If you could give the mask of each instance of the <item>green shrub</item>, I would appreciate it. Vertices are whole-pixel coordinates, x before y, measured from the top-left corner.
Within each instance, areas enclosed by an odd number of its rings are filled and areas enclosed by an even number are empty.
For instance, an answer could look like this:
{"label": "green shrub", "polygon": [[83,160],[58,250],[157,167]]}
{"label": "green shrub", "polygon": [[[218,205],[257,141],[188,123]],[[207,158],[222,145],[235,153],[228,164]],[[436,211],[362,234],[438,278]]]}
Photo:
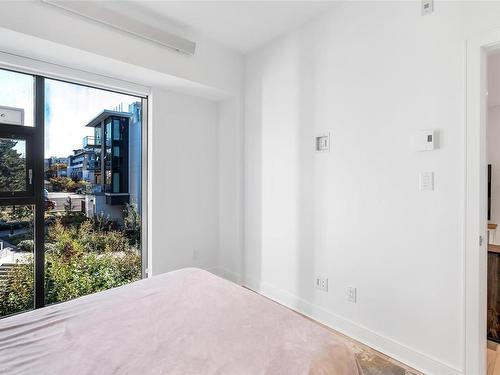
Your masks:
{"label": "green shrub", "polygon": [[132,253],[122,254],[112,254],[108,253],[100,255],[93,253],[78,252],[75,248],[70,257],[59,254],[51,254],[47,256],[47,302],[50,303],[62,301],[93,293],[126,284],[139,279],[141,275],[140,258],[137,254]]}
{"label": "green shrub", "polygon": [[84,213],[80,211],[75,211],[65,210],[63,215],[60,218],[60,223],[66,227],[79,226],[88,220]]}
{"label": "green shrub", "polygon": [[96,215],[90,219],[90,222],[94,230],[100,232],[107,232],[118,228],[118,226],[114,221],[110,219],[109,215],[105,216],[104,212],[101,212],[97,215]]}
{"label": "green shrub", "polygon": [[34,241],[32,240],[22,240],[17,244],[17,248],[21,251],[26,252],[33,252],[34,248]]}
{"label": "green shrub", "polygon": [[126,204],[123,213],[123,220],[124,232],[129,241],[131,245],[138,246],[141,242],[141,217],[138,211],[137,206],[134,202],[130,204]]}
{"label": "green shrub", "polygon": [[[46,287],[46,304],[55,303],[126,284],[141,278],[141,257],[136,247],[130,246],[128,240],[123,232],[114,230],[103,233],[95,230],[92,221],[84,221],[79,225],[65,226],[62,219],[57,219],[55,224],[49,227],[46,244],[46,273],[45,277]],[[6,277],[0,281],[0,316],[28,309],[33,307],[33,258],[29,256],[26,263],[19,264],[9,271]],[[33,246],[27,240],[23,246]]]}
{"label": "green shrub", "polygon": [[30,255],[27,259],[28,262],[19,264],[14,267],[9,271],[5,280],[0,281],[0,316],[6,315],[33,308],[34,302],[34,296],[33,292],[34,288],[34,276],[33,259]]}

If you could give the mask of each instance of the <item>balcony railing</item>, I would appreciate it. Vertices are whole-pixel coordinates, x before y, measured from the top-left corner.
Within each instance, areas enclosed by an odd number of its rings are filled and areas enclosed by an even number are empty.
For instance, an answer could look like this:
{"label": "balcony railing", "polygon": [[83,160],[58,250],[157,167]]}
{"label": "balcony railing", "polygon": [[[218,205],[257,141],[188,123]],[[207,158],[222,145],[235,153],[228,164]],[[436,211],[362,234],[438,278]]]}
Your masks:
{"label": "balcony railing", "polygon": [[83,147],[83,148],[99,146],[101,145],[101,141],[100,138],[98,138],[91,136],[87,136],[83,138],[83,143],[82,141]]}

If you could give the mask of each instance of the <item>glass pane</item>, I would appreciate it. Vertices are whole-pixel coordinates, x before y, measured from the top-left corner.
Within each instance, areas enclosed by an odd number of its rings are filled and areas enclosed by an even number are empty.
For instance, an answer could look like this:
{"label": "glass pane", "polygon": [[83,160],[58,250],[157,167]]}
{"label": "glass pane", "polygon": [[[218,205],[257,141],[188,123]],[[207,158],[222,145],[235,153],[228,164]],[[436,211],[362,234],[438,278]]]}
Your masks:
{"label": "glass pane", "polygon": [[27,190],[26,169],[26,140],[4,138],[0,138],[0,193],[17,192],[22,192]]}
{"label": "glass pane", "polygon": [[[132,117],[132,113],[140,113],[141,99],[134,97],[58,81],[46,80],[46,102],[45,145],[46,231],[46,304],[56,303],[135,281],[141,278],[141,206],[137,204],[141,199],[141,116]],[[119,118],[116,134],[127,134],[119,128],[129,126],[136,129],[128,142],[136,148],[127,151],[122,148],[127,142],[113,139],[115,117]],[[118,157],[114,153],[133,161],[134,170],[129,170],[126,163],[117,164]],[[126,185],[123,175],[135,188],[120,194],[114,194]],[[115,111],[112,116],[103,110]]]}
{"label": "glass pane", "polygon": [[120,173],[115,172],[114,174],[113,172],[113,192],[115,193],[119,193],[120,191]]}
{"label": "glass pane", "polygon": [[34,126],[34,77],[30,75],[4,70],[0,69],[0,123],[25,126]]}
{"label": "glass pane", "polygon": [[123,139],[121,137],[120,120],[114,120],[113,123],[113,140],[119,140]]}
{"label": "glass pane", "polygon": [[0,317],[28,310],[33,309],[34,305],[34,271],[33,248],[33,206],[4,206],[0,208]]}

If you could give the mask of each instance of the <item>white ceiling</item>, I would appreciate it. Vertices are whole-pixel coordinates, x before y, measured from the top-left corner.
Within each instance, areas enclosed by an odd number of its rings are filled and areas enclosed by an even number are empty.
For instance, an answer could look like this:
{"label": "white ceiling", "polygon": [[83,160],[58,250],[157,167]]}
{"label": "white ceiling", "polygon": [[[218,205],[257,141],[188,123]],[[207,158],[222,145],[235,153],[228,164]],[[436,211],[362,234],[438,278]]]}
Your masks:
{"label": "white ceiling", "polygon": [[116,1],[104,2],[108,8],[113,8],[118,12],[126,11],[129,17],[136,18],[153,26],[171,32],[175,29],[185,30],[206,36],[232,49],[245,54],[281,35],[296,28],[313,17],[332,7],[334,3],[330,1],[174,1],[132,0],[130,1]]}

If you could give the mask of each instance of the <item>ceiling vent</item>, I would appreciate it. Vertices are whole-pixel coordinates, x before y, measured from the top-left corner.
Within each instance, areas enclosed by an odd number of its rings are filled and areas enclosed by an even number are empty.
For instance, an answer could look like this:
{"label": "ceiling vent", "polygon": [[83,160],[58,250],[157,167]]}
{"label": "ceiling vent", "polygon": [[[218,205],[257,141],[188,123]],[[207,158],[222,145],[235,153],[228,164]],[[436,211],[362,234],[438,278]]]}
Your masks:
{"label": "ceiling vent", "polygon": [[167,32],[158,29],[124,15],[117,14],[99,5],[98,1],[74,1],[52,0],[41,0],[45,3],[57,7],[78,15],[95,21],[110,27],[132,34],[136,36],[175,50],[190,55],[194,55],[196,44],[191,41]]}

